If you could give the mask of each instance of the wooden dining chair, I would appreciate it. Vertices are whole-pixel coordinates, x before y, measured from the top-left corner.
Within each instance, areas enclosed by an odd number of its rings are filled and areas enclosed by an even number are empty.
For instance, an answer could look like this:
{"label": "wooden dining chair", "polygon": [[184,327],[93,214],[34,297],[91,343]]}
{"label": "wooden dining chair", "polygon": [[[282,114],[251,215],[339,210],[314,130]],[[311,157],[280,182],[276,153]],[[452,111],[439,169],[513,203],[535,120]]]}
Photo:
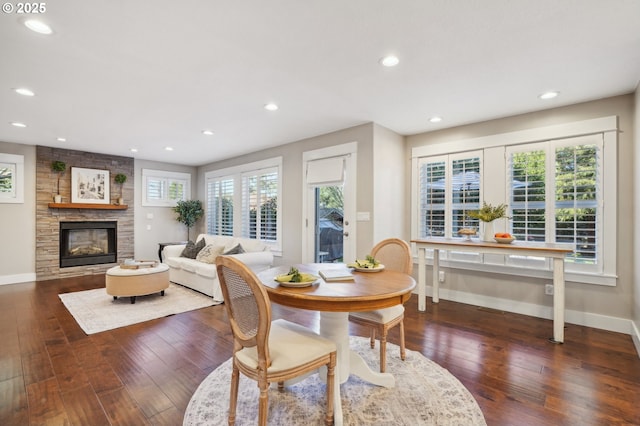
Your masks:
{"label": "wooden dining chair", "polygon": [[[380,342],[380,372],[385,372],[386,368],[386,346],[388,330],[397,325],[400,325],[400,356],[403,361],[406,357],[404,333],[404,306],[400,304],[389,308],[380,309],[372,311],[356,312],[352,312],[348,315],[350,321],[370,328],[370,342],[371,348],[375,348],[376,333],[378,333]],[[411,274],[413,266],[410,247],[408,243],[403,240],[396,238],[392,238],[381,241],[375,245],[370,254],[373,257],[385,266],[385,269]]]}
{"label": "wooden dining chair", "polygon": [[218,256],[216,260],[217,271],[234,340],[233,362],[228,423],[233,426],[235,422],[240,372],[249,378],[255,380],[260,390],[258,425],[266,425],[268,408],[268,391],[270,384],[276,382],[281,390],[285,381],[306,374],[323,366],[327,366],[326,393],[326,408],[325,421],[327,425],[333,424],[335,371],[336,361],[336,346],[334,342],[320,336],[308,328],[282,319],[271,322],[271,307],[268,295],[262,284],[252,271],[242,262],[230,256]]}

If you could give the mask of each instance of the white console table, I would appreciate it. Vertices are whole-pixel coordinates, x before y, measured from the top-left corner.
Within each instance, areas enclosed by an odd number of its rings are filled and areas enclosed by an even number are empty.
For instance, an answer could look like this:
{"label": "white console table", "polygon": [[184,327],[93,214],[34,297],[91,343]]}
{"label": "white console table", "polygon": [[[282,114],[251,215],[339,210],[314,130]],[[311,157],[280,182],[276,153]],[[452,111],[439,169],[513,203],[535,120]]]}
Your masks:
{"label": "white console table", "polygon": [[439,302],[439,262],[441,250],[514,255],[546,257],[553,259],[553,282],[554,286],[553,303],[553,341],[557,343],[564,343],[565,286],[564,273],[564,259],[567,254],[574,251],[569,244],[537,244],[515,241],[511,244],[503,244],[482,241],[447,238],[428,238],[411,240],[416,246],[418,250],[418,311],[426,311],[426,249],[433,249],[432,299],[434,304]]}

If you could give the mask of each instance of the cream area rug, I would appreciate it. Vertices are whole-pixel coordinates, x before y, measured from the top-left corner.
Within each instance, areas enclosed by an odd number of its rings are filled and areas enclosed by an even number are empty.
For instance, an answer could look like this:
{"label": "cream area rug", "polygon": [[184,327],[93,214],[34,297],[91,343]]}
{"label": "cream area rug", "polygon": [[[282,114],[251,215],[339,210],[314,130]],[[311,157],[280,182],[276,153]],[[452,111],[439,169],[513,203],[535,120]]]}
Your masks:
{"label": "cream area rug", "polygon": [[[486,425],[484,417],[476,401],[466,388],[450,373],[418,352],[407,350],[405,362],[399,359],[399,347],[388,342],[387,371],[395,376],[396,388],[385,388],[369,384],[352,375],[341,387],[341,393],[344,425],[405,425],[409,426],[424,425],[457,425],[461,426]],[[269,389],[268,425],[322,425],[325,406],[325,386],[315,374],[281,392],[274,388]],[[183,424],[187,426],[200,425],[227,425],[231,371],[231,358],[209,375],[195,391],[186,410]],[[241,374],[238,398],[236,425],[254,425],[257,421],[259,392],[256,382],[248,379]],[[368,365],[377,368],[378,364],[379,348],[371,349],[367,338],[350,337],[350,346],[363,356]]]}
{"label": "cream area rug", "polygon": [[135,304],[131,304],[129,297],[120,297],[114,301],[112,296],[108,295],[105,288],[70,293],[58,294],[61,300],[85,333],[92,334],[133,324],[214,305],[218,303],[208,296],[178,285],[171,283],[162,297],[159,293],[143,296],[137,296]]}

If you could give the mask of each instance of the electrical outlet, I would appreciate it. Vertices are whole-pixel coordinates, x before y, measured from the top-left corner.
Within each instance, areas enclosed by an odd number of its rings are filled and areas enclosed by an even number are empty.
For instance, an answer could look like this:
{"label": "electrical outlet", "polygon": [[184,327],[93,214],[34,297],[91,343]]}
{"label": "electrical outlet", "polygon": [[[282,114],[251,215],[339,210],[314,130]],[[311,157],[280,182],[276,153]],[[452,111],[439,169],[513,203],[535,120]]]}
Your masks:
{"label": "electrical outlet", "polygon": [[444,282],[445,280],[445,272],[443,271],[439,271],[439,275],[438,279],[440,283]]}
{"label": "electrical outlet", "polygon": [[545,295],[553,295],[554,293],[554,288],[553,284],[546,284],[545,287]]}

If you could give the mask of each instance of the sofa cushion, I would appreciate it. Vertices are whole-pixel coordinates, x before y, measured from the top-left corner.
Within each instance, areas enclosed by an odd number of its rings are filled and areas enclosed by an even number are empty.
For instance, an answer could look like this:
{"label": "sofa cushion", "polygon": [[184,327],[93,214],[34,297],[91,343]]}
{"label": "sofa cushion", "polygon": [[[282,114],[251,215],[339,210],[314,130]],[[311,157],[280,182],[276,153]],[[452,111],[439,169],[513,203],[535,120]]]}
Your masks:
{"label": "sofa cushion", "polygon": [[257,240],[248,239],[244,239],[241,241],[243,249],[248,252],[259,252],[267,250],[268,246],[261,241]]}
{"label": "sofa cushion", "polygon": [[165,259],[164,262],[165,263],[172,268],[179,269],[181,268],[181,258],[177,257],[169,257]]}
{"label": "sofa cushion", "polygon": [[215,263],[216,257],[222,253],[225,247],[219,245],[209,244],[204,247],[197,255],[195,259],[198,261],[209,264]]}
{"label": "sofa cushion", "polygon": [[194,259],[185,258],[181,258],[180,261],[180,265],[181,269],[188,272],[195,273],[198,267],[198,266],[204,264],[201,262],[199,262]]}
{"label": "sofa cushion", "polygon": [[231,255],[245,253],[245,251],[240,243],[239,243],[232,248],[228,250],[223,253],[225,255]]}
{"label": "sofa cushion", "polygon": [[207,264],[201,263],[196,269],[196,274],[207,278],[216,278],[217,274],[216,265]]}
{"label": "sofa cushion", "polygon": [[191,241],[188,242],[181,255],[181,257],[187,257],[185,258],[195,259],[200,250],[202,250],[205,246],[205,240],[204,238],[195,243]]}

